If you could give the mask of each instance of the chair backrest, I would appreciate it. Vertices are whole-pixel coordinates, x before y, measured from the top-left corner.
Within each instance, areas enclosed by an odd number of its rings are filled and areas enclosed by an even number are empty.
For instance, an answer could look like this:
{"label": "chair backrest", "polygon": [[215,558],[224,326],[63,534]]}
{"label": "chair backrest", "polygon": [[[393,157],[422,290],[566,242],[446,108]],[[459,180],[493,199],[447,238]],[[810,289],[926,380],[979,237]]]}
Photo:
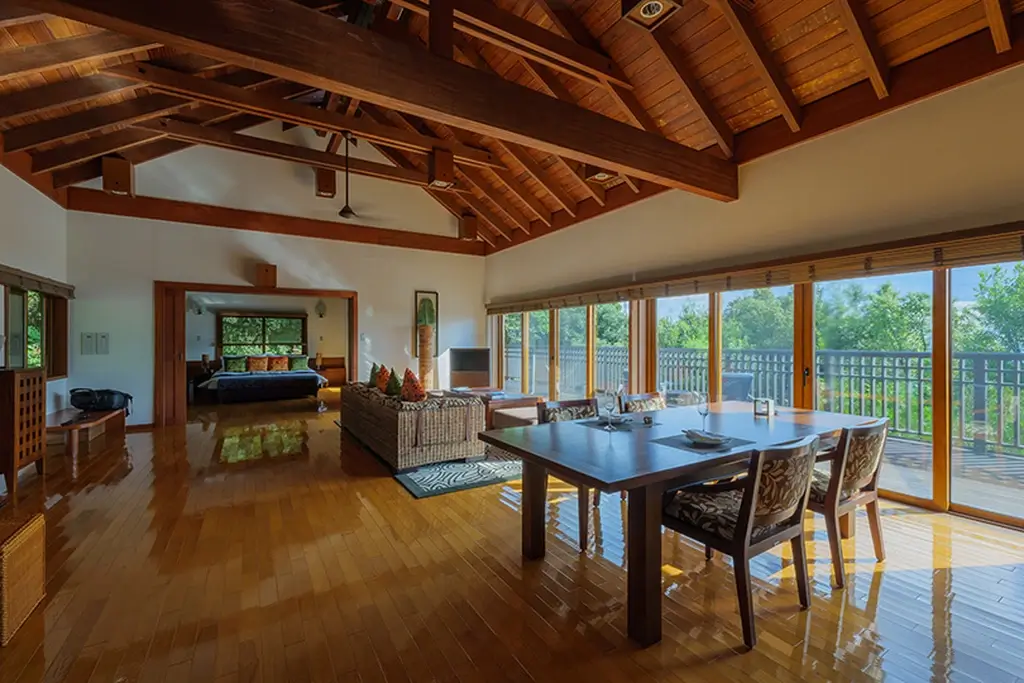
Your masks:
{"label": "chair backrest", "polygon": [[667,405],[675,407],[697,405],[701,399],[701,392],[685,390],[681,391],[671,391],[667,392],[664,398]]}
{"label": "chair backrest", "polygon": [[806,509],[819,439],[816,435],[780,445],[755,453],[751,460],[747,486],[739,517],[739,524],[746,527],[747,535],[752,528],[784,523],[802,523],[803,513]]}
{"label": "chair backrest", "polygon": [[653,411],[662,410],[667,408],[666,400],[661,394],[657,392],[652,393],[636,394],[620,396],[620,403],[619,408],[622,413],[627,413]]}
{"label": "chair backrest", "polygon": [[538,423],[559,422],[598,417],[598,406],[596,398],[549,402],[541,402],[537,404]]}
{"label": "chair backrest", "polygon": [[[837,450],[830,489],[840,485],[842,495],[850,495],[868,486],[876,487],[888,432],[888,418],[880,418],[867,423],[844,429],[837,445]],[[836,476],[836,471],[841,472],[841,478]]]}

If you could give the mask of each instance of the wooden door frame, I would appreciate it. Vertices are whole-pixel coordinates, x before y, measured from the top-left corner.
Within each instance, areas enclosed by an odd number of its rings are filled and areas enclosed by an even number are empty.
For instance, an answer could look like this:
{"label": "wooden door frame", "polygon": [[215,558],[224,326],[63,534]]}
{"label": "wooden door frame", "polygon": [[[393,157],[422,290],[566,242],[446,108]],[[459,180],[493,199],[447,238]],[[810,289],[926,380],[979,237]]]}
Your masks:
{"label": "wooden door frame", "polygon": [[[167,417],[164,410],[164,404],[168,399],[173,400],[173,382],[185,382],[185,377],[168,378],[163,371],[164,356],[169,353],[184,352],[184,347],[175,348],[176,340],[168,340],[168,333],[174,329],[172,322],[165,319],[162,306],[167,295],[173,293],[183,296],[188,292],[201,292],[310,297],[348,300],[348,352],[346,358],[347,380],[353,382],[358,380],[358,292],[351,290],[264,287],[245,285],[232,285],[195,282],[154,281],[154,328],[155,334],[154,393],[154,427],[168,426]],[[186,312],[183,308],[180,323],[184,330]]]}

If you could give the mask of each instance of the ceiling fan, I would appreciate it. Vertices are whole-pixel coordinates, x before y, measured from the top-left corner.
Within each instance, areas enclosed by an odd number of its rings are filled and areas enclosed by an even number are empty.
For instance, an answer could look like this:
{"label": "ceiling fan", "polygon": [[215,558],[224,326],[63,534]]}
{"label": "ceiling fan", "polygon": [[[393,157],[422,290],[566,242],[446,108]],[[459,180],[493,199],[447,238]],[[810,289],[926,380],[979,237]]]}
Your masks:
{"label": "ceiling fan", "polygon": [[358,217],[354,210],[351,207],[349,203],[349,151],[350,133],[344,133],[345,149],[345,204],[339,212],[339,216],[344,219],[350,219]]}

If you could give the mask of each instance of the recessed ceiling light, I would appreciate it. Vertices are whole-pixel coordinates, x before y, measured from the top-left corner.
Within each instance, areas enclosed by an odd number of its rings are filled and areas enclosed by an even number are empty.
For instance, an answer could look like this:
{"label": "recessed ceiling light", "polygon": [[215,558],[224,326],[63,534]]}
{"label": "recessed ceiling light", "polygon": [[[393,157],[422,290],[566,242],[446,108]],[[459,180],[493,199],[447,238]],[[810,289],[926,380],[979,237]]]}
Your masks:
{"label": "recessed ceiling light", "polygon": [[622,17],[650,31],[654,30],[672,15],[682,5],[681,0],[621,0],[621,9]]}
{"label": "recessed ceiling light", "polygon": [[663,3],[658,0],[650,0],[642,5],[640,10],[640,14],[644,19],[651,20],[657,18],[665,9]]}

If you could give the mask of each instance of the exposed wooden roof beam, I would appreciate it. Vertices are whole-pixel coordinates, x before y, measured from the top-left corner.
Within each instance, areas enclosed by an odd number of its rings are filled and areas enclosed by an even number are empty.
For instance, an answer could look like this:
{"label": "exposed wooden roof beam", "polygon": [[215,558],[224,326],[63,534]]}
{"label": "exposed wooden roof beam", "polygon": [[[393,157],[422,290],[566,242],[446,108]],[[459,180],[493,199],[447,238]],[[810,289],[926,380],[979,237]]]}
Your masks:
{"label": "exposed wooden roof beam", "polygon": [[694,109],[711,132],[717,144],[727,158],[732,157],[734,144],[734,132],[714,105],[696,78],[685,63],[680,51],[667,35],[660,31],[651,32],[636,27],[633,32],[634,35],[645,33],[654,51],[668,66],[670,74],[690,101]]}
{"label": "exposed wooden roof beam", "polygon": [[13,92],[0,96],[0,121],[44,113],[60,107],[70,106],[106,95],[139,88],[140,84],[113,76],[101,74],[94,74],[82,78],[60,81],[29,89]]}
{"label": "exposed wooden roof beam", "polygon": [[82,36],[28,46],[14,48],[0,52],[0,81],[56,68],[72,66],[81,62],[105,59],[159,47],[162,43],[151,40],[143,40],[110,32],[101,32]]}
{"label": "exposed wooden roof beam", "polygon": [[996,51],[1000,53],[1007,51],[1012,47],[1013,37],[1010,20],[1012,13],[1012,8],[1010,0],[983,0],[986,16]]}
{"label": "exposed wooden roof beam", "polygon": [[[454,4],[455,26],[458,30],[492,44],[505,48],[525,58],[545,65],[574,77],[600,85],[606,82],[613,82],[625,88],[632,87],[611,60],[604,56],[489,3],[476,0],[452,0]],[[429,16],[429,4],[423,0],[392,0],[393,3],[425,16]]]}
{"label": "exposed wooden roof beam", "polygon": [[570,216],[575,216],[577,212],[577,203],[571,195],[558,183],[550,178],[541,166],[533,158],[525,148],[514,144],[497,141],[504,148],[505,152],[517,160],[535,181],[547,190]]}
{"label": "exposed wooden roof beam", "polygon": [[[346,161],[335,154],[281,142],[224,131],[209,127],[164,118],[159,120],[136,123],[135,127],[152,132],[161,133],[171,138],[197,144],[203,144],[241,152],[284,160],[337,171],[345,171]],[[388,165],[352,157],[348,162],[349,171],[354,174],[415,185],[428,186],[428,181],[425,173],[396,168]]]}
{"label": "exposed wooden roof beam", "polygon": [[[39,121],[6,131],[2,136],[5,153],[34,148],[69,138],[117,126],[122,126],[138,121],[173,114],[195,104],[192,100],[165,94],[157,93],[78,112],[67,116]],[[269,76],[249,71],[240,71],[222,77],[219,81],[226,85],[242,89],[267,81]]]}
{"label": "exposed wooden roof beam", "polygon": [[428,46],[431,52],[437,56],[449,59],[454,59],[454,47],[453,43],[454,31],[454,12],[455,0],[433,0],[430,7],[428,21],[428,29],[429,33]]}
{"label": "exposed wooden roof beam", "polygon": [[731,0],[708,0],[718,8],[730,26],[732,31],[754,68],[758,72],[773,98],[779,111],[792,131],[799,131],[801,123],[801,107],[793,91],[785,80],[779,68],[748,11],[736,6]]}
{"label": "exposed wooden roof beam", "polygon": [[474,194],[470,193],[461,196],[473,212],[490,226],[497,235],[507,241],[511,240],[510,232],[506,228],[505,222],[497,216],[485,202]]}
{"label": "exposed wooden roof beam", "polygon": [[109,72],[122,77],[140,81],[160,90],[173,93],[209,103],[314,128],[339,133],[347,131],[358,137],[409,151],[429,152],[435,145],[450,149],[459,161],[478,166],[500,166],[500,162],[486,150],[455,143],[445,143],[429,137],[380,126],[372,122],[309,106],[266,96],[229,85],[180,73],[146,64],[139,63],[112,67]]}
{"label": "exposed wooden roof beam", "polygon": [[[32,167],[34,173],[47,172],[76,165],[97,157],[122,152],[131,148],[158,140],[165,137],[161,134],[132,128],[126,128],[78,141],[33,154]],[[235,111],[209,105],[205,105],[179,114],[180,118],[189,122],[207,124],[217,123],[237,115]],[[261,83],[255,83],[253,87],[260,88],[269,95],[283,98],[296,97],[307,94],[311,89],[307,86],[281,82],[270,76],[261,75],[265,80]]]}
{"label": "exposed wooden roof beam", "polygon": [[839,12],[840,20],[851,40],[861,62],[878,97],[883,98],[889,95],[889,65],[878,41],[876,33],[864,5],[864,0],[835,0]]}
{"label": "exposed wooden roof beam", "polygon": [[[738,170],[735,164],[691,149],[583,109],[553,99],[526,88],[437,57],[356,26],[345,24],[284,0],[252,0],[244,4],[228,0],[177,0],[173,3],[139,3],[135,0],[33,0],[34,6],[70,18],[154,40],[214,58],[229,59],[280,77],[366,100],[483,135],[508,140],[671,187],[726,201],[738,198]],[[290,41],[281,40],[282,27],[305,42],[302,50],[294,50]]]}
{"label": "exposed wooden roof beam", "polygon": [[11,3],[6,3],[0,7],[0,28],[7,28],[46,19],[48,15],[44,13],[40,12]]}

